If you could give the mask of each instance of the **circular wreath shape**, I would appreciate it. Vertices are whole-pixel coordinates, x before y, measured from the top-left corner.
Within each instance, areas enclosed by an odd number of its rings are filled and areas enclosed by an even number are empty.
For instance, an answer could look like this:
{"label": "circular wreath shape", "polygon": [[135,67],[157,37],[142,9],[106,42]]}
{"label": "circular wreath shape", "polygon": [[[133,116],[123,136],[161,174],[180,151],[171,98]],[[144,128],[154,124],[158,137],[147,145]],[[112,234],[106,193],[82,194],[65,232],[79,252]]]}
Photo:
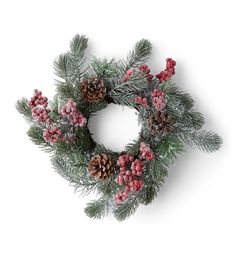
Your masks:
{"label": "circular wreath shape", "polygon": [[[89,62],[85,57],[88,40],[85,36],[76,34],[70,43],[69,51],[58,56],[54,62],[55,73],[58,77],[56,81],[56,94],[53,101],[49,101],[37,88],[30,99],[23,98],[17,102],[17,110],[23,114],[30,124],[28,135],[32,141],[51,154],[52,165],[59,174],[68,180],[76,189],[84,194],[95,192],[100,196],[95,200],[88,203],[85,212],[90,218],[103,218],[111,209],[118,220],[124,220],[136,211],[139,204],[149,205],[156,196],[168,173],[168,167],[174,162],[178,155],[184,152],[184,145],[188,144],[208,152],[213,152],[220,148],[222,140],[218,135],[210,131],[201,130],[205,120],[202,114],[194,109],[194,102],[190,95],[180,90],[174,83],[172,77],[175,73],[176,62],[170,58],[166,59],[166,66],[160,73],[153,75],[146,63],[151,53],[152,47],[150,41],[143,39],[136,43],[125,60],[106,59],[93,58]],[[125,150],[119,153],[110,150],[101,144],[95,143],[87,125],[90,118],[111,103],[126,106],[136,110],[141,128],[138,138],[126,146]]]}

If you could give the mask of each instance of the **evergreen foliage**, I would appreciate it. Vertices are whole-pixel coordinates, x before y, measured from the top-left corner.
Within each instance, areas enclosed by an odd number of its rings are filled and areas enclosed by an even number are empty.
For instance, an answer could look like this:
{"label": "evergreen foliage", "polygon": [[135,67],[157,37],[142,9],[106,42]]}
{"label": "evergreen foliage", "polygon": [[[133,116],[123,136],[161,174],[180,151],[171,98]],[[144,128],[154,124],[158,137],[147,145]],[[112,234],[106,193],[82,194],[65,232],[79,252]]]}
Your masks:
{"label": "evergreen foliage", "polygon": [[130,52],[126,60],[123,64],[123,70],[124,72],[132,68],[138,67],[140,65],[147,61],[149,57],[151,54],[152,46],[149,40],[143,39],[141,40],[135,44],[134,49],[131,51]]}
{"label": "evergreen foliage", "polygon": [[[68,51],[58,56],[54,62],[54,69],[58,79],[56,85],[56,95],[49,105],[51,124],[47,124],[35,120],[32,116],[32,108],[29,104],[29,100],[25,98],[17,101],[16,108],[30,124],[28,135],[31,140],[42,149],[50,153],[52,164],[56,172],[69,181],[80,194],[87,194],[94,192],[99,195],[98,199],[89,202],[84,211],[89,217],[99,219],[108,214],[109,208],[113,211],[115,218],[122,222],[135,212],[140,204],[148,205],[156,197],[168,174],[168,169],[175,161],[179,154],[183,153],[185,144],[198,148],[203,151],[210,152],[218,150],[222,143],[222,139],[216,134],[211,131],[202,130],[204,123],[204,118],[202,114],[194,109],[194,101],[189,94],[179,89],[171,79],[162,82],[155,78],[148,82],[146,73],[137,68],[147,60],[151,53],[152,46],[150,42],[144,39],[138,42],[128,55],[126,60],[92,58],[91,63],[87,62],[85,55],[88,39],[82,35],[76,35],[72,40]],[[125,150],[120,153],[113,152],[102,145],[95,143],[87,126],[82,127],[73,125],[68,119],[60,114],[60,110],[70,98],[74,101],[78,110],[87,120],[111,103],[128,106],[137,110],[139,123],[141,124],[141,130],[138,138],[126,146]],[[133,191],[125,201],[117,204],[114,200],[115,195],[124,188],[115,180],[119,174],[118,159],[123,153],[145,162],[144,173],[140,176],[144,183],[140,190]],[[160,112],[166,112],[171,118],[171,131],[161,134],[152,134],[149,125],[149,117],[157,111],[153,104],[153,91],[158,88],[165,94],[166,107]],[[92,157],[100,154],[109,155],[114,165],[113,173],[109,178],[102,180],[95,179],[88,173],[88,165]],[[83,80],[92,77],[96,77],[104,81],[106,89],[106,96],[98,102],[87,102],[83,97],[80,90],[80,85]],[[66,136],[53,144],[44,138],[44,132],[58,126]],[[141,143],[147,144],[155,156],[150,160],[146,160],[140,155]],[[136,96],[146,100],[146,106],[140,105],[136,100]],[[129,69],[134,70],[128,78],[123,79]]]}
{"label": "evergreen foliage", "polygon": [[92,201],[88,203],[86,208],[85,209],[85,213],[91,218],[96,219],[100,219],[108,214],[109,208],[109,200],[102,198],[100,198],[100,199]]}

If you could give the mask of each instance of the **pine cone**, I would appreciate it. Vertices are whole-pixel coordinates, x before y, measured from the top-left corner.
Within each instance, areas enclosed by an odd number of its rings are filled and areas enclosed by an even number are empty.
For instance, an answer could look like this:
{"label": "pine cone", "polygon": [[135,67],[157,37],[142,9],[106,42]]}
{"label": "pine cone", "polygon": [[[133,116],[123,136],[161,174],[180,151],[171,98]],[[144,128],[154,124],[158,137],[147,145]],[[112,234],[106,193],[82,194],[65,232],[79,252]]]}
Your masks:
{"label": "pine cone", "polygon": [[93,176],[98,179],[105,179],[109,177],[113,172],[113,163],[111,157],[111,156],[104,154],[100,154],[93,156],[89,163],[88,170],[90,175]]}
{"label": "pine cone", "polygon": [[172,122],[171,118],[167,113],[158,111],[157,113],[151,115],[148,120],[148,125],[151,131],[151,134],[154,135],[158,134],[163,135],[167,134],[168,133],[172,130],[172,126],[171,122]]}
{"label": "pine cone", "polygon": [[93,77],[86,80],[83,80],[80,85],[80,89],[85,100],[91,103],[98,102],[104,98],[106,94],[106,88],[103,80],[100,79],[96,77]]}

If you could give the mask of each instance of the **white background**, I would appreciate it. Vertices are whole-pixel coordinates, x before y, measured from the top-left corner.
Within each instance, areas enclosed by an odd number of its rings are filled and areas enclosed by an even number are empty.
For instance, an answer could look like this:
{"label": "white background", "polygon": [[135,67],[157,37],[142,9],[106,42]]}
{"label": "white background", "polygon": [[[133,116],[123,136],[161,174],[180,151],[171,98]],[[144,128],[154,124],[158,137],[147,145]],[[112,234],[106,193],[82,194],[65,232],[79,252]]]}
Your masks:
{"label": "white background", "polygon": [[[177,1],[88,1],[25,1],[2,0],[0,4],[0,29],[1,34],[0,49],[1,122],[0,173],[0,267],[83,266],[157,266],[166,267],[179,266],[183,267],[236,266],[235,250],[236,230],[235,205],[236,201],[235,138],[235,89],[236,54],[235,27],[236,23],[234,1],[181,0]],[[54,172],[50,165],[49,156],[41,151],[27,139],[26,133],[28,126],[14,108],[15,101],[23,96],[30,97],[34,88],[42,89],[45,95],[52,97],[55,91],[52,62],[58,54],[67,50],[69,41],[76,32],[89,36],[90,46],[88,52],[97,56],[124,57],[135,42],[144,37],[150,39],[153,44],[153,55],[150,64],[154,72],[159,72],[164,66],[165,57],[173,57],[177,62],[175,81],[182,88],[190,92],[196,100],[196,107],[206,115],[206,128],[218,132],[224,138],[224,145],[219,152],[212,154],[205,154],[196,150],[187,149],[187,154],[181,158],[170,171],[169,176],[157,199],[148,207],[140,207],[135,215],[125,222],[119,223],[111,216],[99,221],[91,220],[84,215],[83,208],[88,199],[84,199],[73,193],[73,188],[64,180]],[[135,128],[123,127],[121,122],[120,135],[124,135]],[[118,139],[113,141],[120,144]]]}

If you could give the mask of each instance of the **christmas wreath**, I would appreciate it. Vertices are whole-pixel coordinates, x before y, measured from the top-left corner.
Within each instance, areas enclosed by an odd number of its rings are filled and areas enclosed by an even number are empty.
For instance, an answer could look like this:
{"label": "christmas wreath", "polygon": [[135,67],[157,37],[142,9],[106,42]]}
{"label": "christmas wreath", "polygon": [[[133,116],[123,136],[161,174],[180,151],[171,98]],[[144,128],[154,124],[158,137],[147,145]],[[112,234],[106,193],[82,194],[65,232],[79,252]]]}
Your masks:
{"label": "christmas wreath", "polygon": [[[144,39],[136,43],[134,47],[125,60],[91,58],[89,64],[85,57],[88,39],[82,35],[76,35],[70,43],[69,51],[58,56],[54,63],[55,74],[59,77],[56,81],[56,94],[53,100],[49,102],[47,98],[43,96],[41,91],[36,89],[31,99],[23,98],[17,102],[17,109],[27,119],[30,124],[28,135],[32,141],[46,151],[50,152],[52,164],[57,172],[71,183],[77,191],[87,194],[94,191],[98,195],[97,199],[88,203],[85,212],[90,218],[100,218],[105,216],[111,209],[118,220],[123,220],[135,212],[139,204],[149,205],[157,194],[167,175],[168,168],[175,160],[179,154],[184,152],[184,143],[195,146],[204,151],[211,152],[218,150],[222,142],[221,138],[215,133],[201,129],[204,123],[204,117],[193,108],[194,102],[190,95],[180,90],[174,83],[171,78],[175,73],[176,62],[170,58],[166,59],[166,68],[157,75],[152,75],[149,68],[145,63],[151,53],[151,43]],[[111,103],[127,106],[138,111],[138,118],[141,128],[138,138],[126,146],[125,150],[120,153],[114,152],[95,142],[87,126],[88,120],[98,111],[104,108]]]}

